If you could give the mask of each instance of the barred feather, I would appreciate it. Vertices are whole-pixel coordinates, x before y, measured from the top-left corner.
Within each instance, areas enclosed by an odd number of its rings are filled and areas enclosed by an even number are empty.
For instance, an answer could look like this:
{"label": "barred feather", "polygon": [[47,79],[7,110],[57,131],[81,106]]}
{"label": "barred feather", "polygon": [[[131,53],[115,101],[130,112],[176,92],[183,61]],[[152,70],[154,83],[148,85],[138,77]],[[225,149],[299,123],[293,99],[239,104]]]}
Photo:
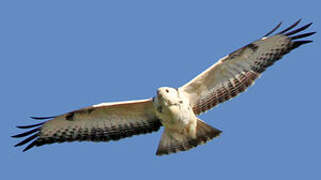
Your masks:
{"label": "barred feather", "polygon": [[268,37],[280,27],[281,23],[279,24],[269,32],[261,39],[251,43],[233,52],[227,56],[221,59],[211,67],[183,86],[179,89],[189,97],[195,114],[200,114],[207,111],[220,103],[222,103],[236,96],[248,88],[260,75],[263,72],[290,51],[304,44],[311,43],[311,40],[298,40],[312,35],[316,32],[311,32],[300,34],[296,34],[311,26],[312,22],[297,29],[291,30],[299,24],[301,20],[298,20],[297,22],[275,35]]}
{"label": "barred feather", "polygon": [[18,128],[24,129],[35,128],[26,132],[12,136],[12,137],[17,138],[28,137],[14,146],[18,147],[30,142],[32,142],[22,151],[26,151],[35,146],[41,146],[46,144],[79,141],[104,141],[117,140],[135,135],[149,133],[156,131],[160,128],[161,124],[159,119],[154,115],[153,106],[150,99],[141,101],[116,104],[99,105],[71,112],[60,116],[44,118],[39,117],[33,119],[49,119],[48,121],[28,126],[18,126]]}

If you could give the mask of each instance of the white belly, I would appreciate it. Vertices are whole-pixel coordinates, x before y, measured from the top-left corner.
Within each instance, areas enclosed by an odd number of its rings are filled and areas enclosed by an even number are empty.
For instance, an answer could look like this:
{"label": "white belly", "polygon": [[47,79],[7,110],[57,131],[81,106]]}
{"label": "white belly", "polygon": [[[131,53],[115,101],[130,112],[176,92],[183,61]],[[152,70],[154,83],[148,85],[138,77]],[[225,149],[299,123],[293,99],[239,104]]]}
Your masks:
{"label": "white belly", "polygon": [[176,132],[187,133],[193,136],[194,136],[196,128],[197,121],[197,117],[194,114],[187,101],[182,101],[182,103],[177,103],[167,106],[163,104],[158,104],[163,107],[161,107],[161,112],[156,110],[156,115],[160,118],[162,123],[165,128],[176,131]]}

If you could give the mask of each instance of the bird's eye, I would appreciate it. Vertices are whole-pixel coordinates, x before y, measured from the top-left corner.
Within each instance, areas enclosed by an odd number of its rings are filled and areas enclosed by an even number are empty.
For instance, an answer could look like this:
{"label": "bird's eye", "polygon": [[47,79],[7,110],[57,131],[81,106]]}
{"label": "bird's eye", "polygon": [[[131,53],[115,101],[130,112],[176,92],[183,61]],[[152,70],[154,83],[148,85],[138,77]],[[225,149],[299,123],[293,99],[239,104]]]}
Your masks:
{"label": "bird's eye", "polygon": [[168,89],[164,90],[168,93],[169,93],[169,90]]}

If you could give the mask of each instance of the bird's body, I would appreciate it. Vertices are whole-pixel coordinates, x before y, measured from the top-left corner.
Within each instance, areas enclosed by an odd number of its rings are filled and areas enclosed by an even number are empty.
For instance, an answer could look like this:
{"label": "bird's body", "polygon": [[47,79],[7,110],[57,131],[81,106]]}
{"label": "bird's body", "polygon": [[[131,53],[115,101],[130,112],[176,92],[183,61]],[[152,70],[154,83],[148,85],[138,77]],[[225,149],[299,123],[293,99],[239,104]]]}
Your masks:
{"label": "bird's body", "polygon": [[294,24],[274,36],[269,37],[280,25],[280,24],[261,39],[253,42],[237,50],[222,58],[212,66],[184,85],[178,88],[163,87],[158,89],[155,97],[149,99],[111,103],[104,103],[71,112],[58,116],[33,119],[49,119],[48,121],[33,125],[25,126],[17,126],[22,129],[35,128],[31,130],[12,137],[29,137],[15,145],[20,146],[32,141],[24,150],[25,151],[33,147],[58,142],[83,141],[103,141],[116,140],[135,135],[148,133],[156,131],[163,125],[164,131],[156,153],[158,155],[174,153],[180,151],[185,151],[208,141],[219,135],[221,131],[207,124],[198,118],[197,116],[209,110],[218,104],[226,101],[236,96],[247,89],[260,75],[268,67],[292,50],[304,44],[313,42],[309,40],[297,40],[306,37],[316,33],[312,32],[296,35],[295,34],[308,28],[311,24],[306,25],[300,28],[287,32],[297,26],[300,20]]}
{"label": "bird's body", "polygon": [[181,130],[188,128],[186,127],[194,126],[190,128],[194,130],[196,123],[196,117],[190,106],[188,99],[179,93],[177,89],[166,87],[158,89],[157,94],[153,101],[153,103],[155,107],[156,116],[160,119],[162,123],[165,128]]}
{"label": "bird's body", "polygon": [[[197,139],[197,125],[198,119],[195,115],[191,106],[190,107],[189,99],[179,92],[179,89],[176,89],[168,87],[164,87],[157,90],[157,94],[153,100],[153,104],[155,108],[156,115],[160,120],[164,128],[164,132],[157,151],[157,155],[165,154],[179,150],[186,150],[198,145],[203,142],[201,140],[197,141],[190,141]],[[203,138],[207,138],[205,134]]]}

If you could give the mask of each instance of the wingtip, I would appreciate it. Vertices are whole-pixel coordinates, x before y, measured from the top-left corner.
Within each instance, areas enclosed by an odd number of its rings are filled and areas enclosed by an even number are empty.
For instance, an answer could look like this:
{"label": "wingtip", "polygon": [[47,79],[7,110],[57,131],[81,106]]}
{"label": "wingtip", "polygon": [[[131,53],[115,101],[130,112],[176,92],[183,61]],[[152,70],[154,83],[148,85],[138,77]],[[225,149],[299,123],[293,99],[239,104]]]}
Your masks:
{"label": "wingtip", "polygon": [[295,34],[299,32],[303,31],[311,26],[313,23],[312,22],[310,23],[305,25],[299,28],[292,31],[286,33],[285,35],[288,36]]}
{"label": "wingtip", "polygon": [[13,135],[10,137],[14,138],[18,138],[18,136],[17,135]]}
{"label": "wingtip", "polygon": [[304,44],[312,43],[314,41],[310,40],[303,40],[299,41],[294,41],[292,47],[292,49],[298,48],[300,46]]}
{"label": "wingtip", "polygon": [[308,23],[307,25],[303,26],[307,28],[309,27],[314,23],[312,22]]}
{"label": "wingtip", "polygon": [[[31,136],[16,144],[13,146],[16,147],[21,146],[37,138],[38,136],[38,134],[35,134]],[[36,143],[36,141],[33,142]]]}
{"label": "wingtip", "polygon": [[39,126],[43,125],[45,122],[41,122],[41,123],[30,125],[20,126],[16,126],[17,128],[22,129],[26,129]]}
{"label": "wingtip", "polygon": [[36,145],[36,141],[34,141],[27,146],[27,147],[22,150],[22,152],[26,152],[27,151]]}
{"label": "wingtip", "polygon": [[30,130],[26,132],[15,135],[11,136],[14,138],[24,137],[39,131],[40,129],[41,128],[37,128]]}
{"label": "wingtip", "polygon": [[264,37],[266,37],[270,35],[274,32],[282,25],[282,21],[279,21],[281,22],[270,31],[263,36]]}
{"label": "wingtip", "polygon": [[298,19],[295,23],[296,25],[300,23],[302,20],[302,18]]}
{"label": "wingtip", "polygon": [[308,37],[315,34],[317,32],[311,32],[307,33],[301,34],[294,36],[290,37],[292,41],[293,40],[303,38]]}
{"label": "wingtip", "polygon": [[56,116],[42,117],[40,117],[30,116],[31,119],[39,120],[43,120],[55,118]]}
{"label": "wingtip", "polygon": [[288,31],[294,28],[300,23],[302,19],[297,20],[294,24],[293,24],[281,31],[282,32],[276,33],[279,34],[283,34]]}

